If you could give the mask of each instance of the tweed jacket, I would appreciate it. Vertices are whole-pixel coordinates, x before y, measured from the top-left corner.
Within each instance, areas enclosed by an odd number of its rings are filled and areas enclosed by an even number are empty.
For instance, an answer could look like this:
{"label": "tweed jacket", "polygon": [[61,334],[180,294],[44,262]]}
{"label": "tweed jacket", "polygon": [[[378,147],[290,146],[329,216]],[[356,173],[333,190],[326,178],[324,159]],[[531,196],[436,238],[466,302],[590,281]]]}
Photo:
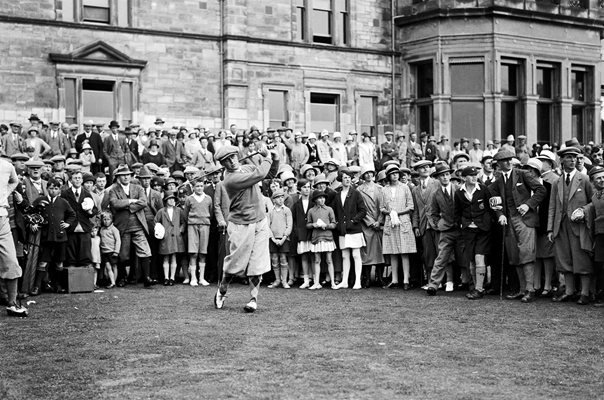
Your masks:
{"label": "tweed jacket", "polygon": [[59,130],[55,132],[49,132],[47,136],[46,141],[51,149],[49,155],[62,155],[66,153],[69,149],[68,138],[64,133]]}
{"label": "tweed jacket", "polygon": [[147,203],[144,210],[147,221],[152,221],[156,215],[163,206],[162,194],[159,192],[151,188],[146,189],[142,188],[145,194],[147,199]]}
{"label": "tweed jacket", "polygon": [[39,193],[29,177],[26,177],[22,179],[23,190],[31,203],[41,196],[48,196],[47,186],[47,182],[45,180],[41,180],[42,193]]}
{"label": "tweed jacket", "polygon": [[164,140],[166,141],[161,141],[160,152],[164,155],[167,166],[171,168],[176,164],[182,164],[183,161],[182,156],[185,154],[184,149],[184,144],[180,141],[176,140],[175,145],[169,140]]}
{"label": "tweed jacket", "polygon": [[[584,174],[577,171],[571,180],[569,191],[569,196],[566,210],[563,210],[563,194],[565,182],[564,175],[560,177],[556,183],[552,185],[552,188],[549,203],[548,220],[547,231],[553,233],[554,239],[558,236],[564,212],[569,219],[573,211],[590,203],[594,192],[588,177]],[[572,232],[579,237],[581,222],[570,222]]]}
{"label": "tweed jacket", "polygon": [[419,230],[420,235],[423,235],[427,229],[436,229],[436,227],[431,225],[427,213],[430,203],[432,194],[440,187],[440,183],[436,180],[432,178],[427,178],[426,183],[426,189],[422,190],[421,183],[411,189],[414,202],[414,209],[411,218],[413,228]]}
{"label": "tweed jacket", "polygon": [[341,193],[344,187],[339,187],[330,205],[334,210],[337,222],[336,231],[338,235],[343,236],[350,234],[362,233],[362,228],[361,223],[367,212],[365,204],[361,194],[355,189],[350,187],[344,202],[341,201]]}
{"label": "tweed jacket", "polygon": [[77,217],[74,222],[67,230],[69,233],[73,233],[79,223],[84,232],[90,233],[93,226],[93,222],[91,219],[98,213],[98,209],[96,205],[89,211],[83,210],[82,205],[84,199],[89,198],[94,201],[94,199],[90,193],[81,186],[80,191],[79,199],[76,198],[72,188],[67,188],[61,192],[61,197],[67,201]]}
{"label": "tweed jacket", "polygon": [[120,164],[125,163],[125,153],[127,152],[125,139],[122,135],[118,135],[117,143],[111,134],[106,137],[103,143],[103,147],[104,157],[107,163],[111,165],[116,165]]}
{"label": "tweed jacket", "polygon": [[[127,227],[129,216],[130,213],[134,213],[139,221],[142,225],[146,233],[149,233],[149,229],[147,223],[144,210],[147,205],[147,199],[143,188],[138,185],[130,184],[129,190],[131,196],[127,196],[122,187],[119,183],[114,183],[109,189],[107,195],[111,210],[114,216],[114,224],[120,232],[123,232]],[[134,199],[138,201],[130,203],[129,199]]]}
{"label": "tweed jacket", "polygon": [[[455,203],[454,199],[457,193],[452,193],[450,197],[445,196],[442,186],[439,189],[435,190],[431,197],[431,200],[429,208],[427,212],[427,216],[432,226],[434,226],[437,231],[442,232],[448,231],[452,229],[457,228],[455,214]],[[449,188],[453,191],[453,187]]]}
{"label": "tweed jacket", "polygon": [[0,139],[2,148],[2,153],[9,156],[15,153],[22,152],[24,149],[24,140],[21,135],[17,135],[15,140],[13,133],[9,131],[9,133],[5,135]]}
{"label": "tweed jacket", "polygon": [[[546,196],[546,189],[537,179],[514,167],[509,175],[512,182],[512,194],[514,203],[517,208],[523,204],[529,205],[529,211],[521,218],[527,227],[534,228],[538,226],[539,218],[537,208]],[[504,177],[502,173],[488,188],[492,196],[500,196],[502,200],[503,209],[495,212],[498,218],[502,215],[506,215],[506,205],[504,185]]]}

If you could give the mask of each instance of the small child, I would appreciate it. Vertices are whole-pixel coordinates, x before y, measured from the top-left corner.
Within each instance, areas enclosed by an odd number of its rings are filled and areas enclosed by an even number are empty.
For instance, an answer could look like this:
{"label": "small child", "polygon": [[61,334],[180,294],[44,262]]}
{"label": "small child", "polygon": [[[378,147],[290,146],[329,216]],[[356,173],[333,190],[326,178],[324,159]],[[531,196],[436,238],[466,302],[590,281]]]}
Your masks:
{"label": "small child", "polygon": [[98,272],[100,269],[101,262],[100,241],[100,237],[98,236],[99,230],[98,226],[94,225],[91,231],[91,258],[94,270],[94,278],[93,280],[95,289],[98,289],[97,282]]}
{"label": "small child", "polygon": [[155,223],[161,224],[164,228],[165,232],[164,237],[160,240],[159,253],[164,256],[163,266],[164,276],[164,286],[173,286],[174,284],[177,262],[177,253],[184,253],[185,247],[183,237],[186,227],[186,221],[184,212],[178,207],[176,207],[176,194],[172,191],[166,191],[164,197],[164,207],[155,215]]}
{"label": "small child", "polygon": [[287,282],[288,270],[288,264],[287,257],[290,251],[290,244],[289,237],[292,231],[293,222],[291,210],[284,206],[285,192],[278,188],[271,196],[274,206],[272,210],[268,213],[268,218],[271,235],[269,246],[271,257],[272,268],[275,275],[275,281],[268,286],[270,288],[276,288],[281,285],[286,289],[290,288]]}
{"label": "small child", "polygon": [[204,183],[198,180],[193,183],[193,194],[187,197],[185,201],[184,210],[185,219],[187,224],[187,242],[189,257],[190,286],[198,286],[197,273],[197,260],[199,260],[199,283],[203,286],[208,286],[209,284],[205,279],[206,256],[209,239],[211,217],[213,210],[213,199],[204,193]]}
{"label": "small child", "polygon": [[105,211],[101,213],[101,221],[102,225],[100,231],[100,240],[101,262],[105,269],[105,273],[111,282],[107,287],[107,289],[114,288],[116,283],[118,254],[119,254],[121,246],[121,238],[119,230],[114,226],[112,221],[113,217],[109,211]]}
{"label": "small child", "polygon": [[91,173],[91,165],[96,163],[96,159],[91,147],[86,141],[82,146],[82,151],[79,156],[79,158],[82,162],[82,166],[81,171],[84,173]]}
{"label": "small child", "polygon": [[317,190],[313,192],[312,199],[316,204],[308,212],[307,223],[306,227],[313,230],[311,239],[314,267],[314,284],[308,289],[313,290],[321,289],[320,278],[320,272],[321,254],[324,252],[332,289],[336,288],[334,276],[334,267],[331,253],[336,249],[332,231],[336,226],[335,214],[332,208],[325,205],[326,197],[327,197],[325,192]]}

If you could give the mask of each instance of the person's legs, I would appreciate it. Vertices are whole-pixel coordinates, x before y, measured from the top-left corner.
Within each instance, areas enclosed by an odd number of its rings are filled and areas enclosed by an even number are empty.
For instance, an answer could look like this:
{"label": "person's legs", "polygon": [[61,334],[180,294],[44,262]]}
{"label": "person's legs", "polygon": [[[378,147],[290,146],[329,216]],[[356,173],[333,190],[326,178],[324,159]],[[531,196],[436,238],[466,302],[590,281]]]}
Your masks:
{"label": "person's legs", "polygon": [[170,258],[170,281],[174,283],[175,277],[177,266],[177,255],[175,254],[173,254],[169,256]]}
{"label": "person's legs", "polygon": [[410,273],[410,268],[409,255],[407,254],[401,254],[402,267],[403,273],[403,282],[405,286],[403,287],[407,287],[409,285]]}
{"label": "person's legs", "polygon": [[324,253],[313,253],[313,265],[314,269],[313,280],[313,285],[308,289],[314,290],[321,289],[322,287],[320,283],[320,273],[321,255]]}
{"label": "person's legs", "polygon": [[110,287],[114,287],[116,282],[115,280],[115,276],[113,272],[112,266],[110,262],[105,262],[105,272],[110,282]]}
{"label": "person's legs", "polygon": [[396,254],[391,254],[390,256],[391,272],[392,277],[390,286],[388,285],[389,287],[394,285],[398,285],[399,281],[399,256]]}
{"label": "person's legs", "polygon": [[287,289],[291,287],[288,284],[288,272],[289,268],[287,260],[287,254],[285,253],[279,253],[278,256],[279,256],[279,260],[278,260],[280,267],[281,281],[283,288]]}
{"label": "person's legs", "polygon": [[170,278],[170,255],[164,255],[163,264],[163,271],[165,279],[164,281],[164,285],[168,286],[168,282]]}
{"label": "person's legs", "polygon": [[268,284],[268,288],[276,288],[280,286],[281,284],[281,277],[279,261],[279,254],[277,253],[271,253],[271,264],[273,272],[275,276],[275,281],[269,285]]}
{"label": "person's legs", "polygon": [[476,291],[483,292],[484,290],[484,283],[486,274],[485,255],[479,254],[475,254],[475,264],[473,276],[474,283]]}
{"label": "person's legs", "polygon": [[301,255],[301,259],[303,276],[304,281],[302,285],[301,284],[300,289],[305,289],[309,287],[310,287],[310,280],[309,276],[310,266],[310,253],[306,253]]}
{"label": "person's legs", "polygon": [[427,293],[429,295],[435,295],[438,287],[444,277],[445,273],[452,278],[452,269],[450,260],[452,259],[457,236],[457,232],[441,232],[439,239],[439,251],[433,267],[428,286]]}
{"label": "person's legs", "polygon": [[197,263],[197,253],[191,253],[189,256],[189,266],[188,270],[190,278],[190,285],[193,286],[198,286],[196,275]]}
{"label": "person's legs", "polygon": [[335,284],[335,276],[334,265],[331,252],[326,252],[328,253],[325,253],[328,272],[331,284],[331,288],[334,289],[336,285]]}
{"label": "person's legs", "polygon": [[343,269],[342,277],[342,281],[335,287],[338,289],[344,288],[348,288],[348,283],[350,268],[350,255],[351,250],[349,249],[341,249],[342,261],[342,271]]}
{"label": "person's legs", "polygon": [[198,255],[199,263],[199,284],[203,286],[209,286],[209,282],[205,279],[206,259],[206,255],[201,253]]}
{"label": "person's legs", "polygon": [[[352,249],[352,255],[355,265],[355,283],[352,289],[362,289],[361,283],[362,265],[362,260],[361,255],[360,248]],[[409,278],[409,266],[407,262],[407,283]]]}

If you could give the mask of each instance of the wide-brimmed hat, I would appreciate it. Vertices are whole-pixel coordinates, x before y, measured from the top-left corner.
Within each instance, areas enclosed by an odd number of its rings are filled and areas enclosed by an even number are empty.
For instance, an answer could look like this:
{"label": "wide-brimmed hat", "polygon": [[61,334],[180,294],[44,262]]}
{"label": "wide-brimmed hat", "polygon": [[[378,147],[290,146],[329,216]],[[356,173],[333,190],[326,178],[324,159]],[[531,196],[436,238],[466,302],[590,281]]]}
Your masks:
{"label": "wide-brimmed hat", "polygon": [[522,166],[523,169],[530,168],[528,167],[535,169],[538,173],[539,176],[541,174],[542,166],[542,161],[536,158],[529,158],[526,164]]}
{"label": "wide-brimmed hat", "polygon": [[141,168],[143,167],[143,164],[141,162],[137,162],[131,165],[132,169]]}
{"label": "wide-brimmed hat", "polygon": [[322,197],[327,198],[327,194],[324,191],[316,190],[312,192],[312,200],[315,201],[318,197]]}
{"label": "wide-brimmed hat", "polygon": [[384,181],[382,180],[386,179],[386,175],[385,170],[381,170],[377,173],[376,177],[376,181],[379,182]]}
{"label": "wide-brimmed hat", "polygon": [[92,148],[89,143],[84,143],[82,146],[82,153],[85,150],[92,150]]}
{"label": "wide-brimmed hat", "polygon": [[165,202],[169,199],[171,198],[176,199],[177,197],[175,191],[168,190],[164,192],[164,194],[163,201]]}
{"label": "wide-brimmed hat", "polygon": [[371,172],[375,177],[376,172],[374,166],[372,165],[366,164],[361,167],[360,176],[363,177],[366,173]]}
{"label": "wide-brimmed hat", "polygon": [[470,176],[474,176],[478,175],[478,170],[476,167],[472,166],[468,166],[464,168],[463,168],[461,172],[461,176],[464,177]]}
{"label": "wide-brimmed hat", "polygon": [[319,184],[322,183],[324,183],[328,185],[330,184],[330,182],[326,177],[325,175],[321,173],[316,176],[312,182],[312,186],[314,187]]}
{"label": "wide-brimmed hat", "polygon": [[325,166],[329,164],[333,165],[337,167],[340,167],[340,162],[334,158],[329,158],[324,164]]}
{"label": "wide-brimmed hat", "polygon": [[113,175],[115,176],[126,175],[130,175],[134,174],[130,170],[128,166],[124,164],[121,164],[123,165],[120,165],[114,170]]}
{"label": "wide-brimmed hat", "polygon": [[137,176],[137,178],[142,179],[149,178],[153,178],[154,176],[146,166],[142,166],[140,172]]}
{"label": "wide-brimmed hat", "polygon": [[388,165],[385,170],[385,174],[387,177],[393,173],[399,173],[400,175],[400,167],[396,165],[390,164],[392,165]]}
{"label": "wide-brimmed hat", "polygon": [[383,168],[387,168],[389,166],[393,165],[397,167],[397,168],[400,167],[400,162],[397,160],[389,160],[385,162],[382,165]]}
{"label": "wide-brimmed hat", "polygon": [[453,171],[445,164],[438,164],[436,167],[434,172],[432,172],[431,176],[434,177],[436,177],[444,173],[449,172],[449,173]]}
{"label": "wide-brimmed hat", "polygon": [[155,173],[159,171],[159,167],[154,163],[147,163],[143,166],[145,167],[152,172]]}
{"label": "wide-brimmed hat", "polygon": [[309,164],[304,164],[300,169],[300,176],[303,177],[305,176],[306,172],[310,170],[314,170],[316,175],[318,173],[317,169],[313,166]]}
{"label": "wide-brimmed hat", "polygon": [[573,146],[569,146],[562,149],[557,152],[558,156],[562,158],[568,155],[576,155],[574,156],[581,154],[581,152],[579,148]]}
{"label": "wide-brimmed hat", "polygon": [[13,127],[13,126],[17,127],[22,128],[22,124],[18,122],[14,121],[9,123],[9,126]]}
{"label": "wide-brimmed hat", "polygon": [[283,172],[280,177],[281,181],[284,183],[289,180],[293,179],[295,184],[296,181],[297,183],[297,179],[294,175],[293,172],[287,170]]}
{"label": "wide-brimmed hat", "polygon": [[29,160],[29,156],[23,153],[15,153],[10,156],[11,160],[16,161],[27,161]]}
{"label": "wide-brimmed hat", "polygon": [[555,154],[549,150],[542,150],[538,156],[537,157],[538,159],[543,161],[544,160],[550,161],[554,167],[555,167],[557,163]]}

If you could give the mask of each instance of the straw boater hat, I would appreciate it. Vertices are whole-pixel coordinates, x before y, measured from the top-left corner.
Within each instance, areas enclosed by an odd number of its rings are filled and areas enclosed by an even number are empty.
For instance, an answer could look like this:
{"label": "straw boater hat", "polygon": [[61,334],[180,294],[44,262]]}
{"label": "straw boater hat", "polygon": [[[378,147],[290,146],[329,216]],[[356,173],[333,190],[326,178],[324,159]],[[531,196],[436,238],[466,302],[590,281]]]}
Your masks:
{"label": "straw boater hat", "polygon": [[553,168],[554,167],[555,168],[557,166],[556,157],[553,152],[552,152],[548,150],[542,150],[538,156],[536,157],[540,160],[546,160],[551,162]]}
{"label": "straw boater hat", "polygon": [[411,166],[411,167],[416,170],[422,167],[430,167],[432,166],[432,162],[428,160],[420,160],[416,162]]}

